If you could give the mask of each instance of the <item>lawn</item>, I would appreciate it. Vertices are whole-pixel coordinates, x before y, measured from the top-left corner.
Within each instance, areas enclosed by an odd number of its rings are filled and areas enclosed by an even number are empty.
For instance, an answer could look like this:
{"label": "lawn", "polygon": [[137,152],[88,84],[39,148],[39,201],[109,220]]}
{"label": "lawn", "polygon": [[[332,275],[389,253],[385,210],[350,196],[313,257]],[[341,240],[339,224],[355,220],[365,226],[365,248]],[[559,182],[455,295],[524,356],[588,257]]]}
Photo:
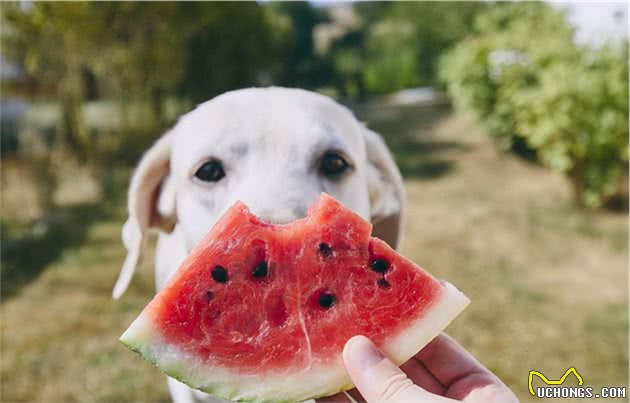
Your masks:
{"label": "lawn", "polygon": [[[559,378],[569,366],[575,366],[588,386],[620,386],[628,383],[627,213],[584,211],[573,206],[567,180],[537,165],[498,151],[477,125],[443,107],[430,108],[363,106],[356,111],[373,128],[385,135],[405,176],[408,214],[402,251],[434,274],[454,283],[473,300],[469,308],[446,330],[510,385],[523,401],[538,401],[527,393],[528,371],[537,369],[551,379]],[[119,302],[110,299],[111,289],[125,254],[118,235],[125,217],[124,194],[127,173],[117,171],[116,190],[100,203],[65,206],[42,230],[16,240],[12,237],[21,229],[3,211],[1,401],[63,402],[168,401],[164,376],[116,340],[153,294],[152,254],[149,250],[130,289]],[[27,186],[3,181],[3,204],[14,186]]]}

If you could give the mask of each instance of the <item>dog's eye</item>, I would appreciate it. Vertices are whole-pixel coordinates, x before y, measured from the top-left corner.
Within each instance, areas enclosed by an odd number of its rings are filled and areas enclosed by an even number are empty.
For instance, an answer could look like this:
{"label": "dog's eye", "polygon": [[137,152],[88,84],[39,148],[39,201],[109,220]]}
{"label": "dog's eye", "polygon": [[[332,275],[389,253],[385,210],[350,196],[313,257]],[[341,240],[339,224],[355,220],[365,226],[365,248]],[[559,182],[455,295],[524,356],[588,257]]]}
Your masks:
{"label": "dog's eye", "polygon": [[319,167],[320,172],[324,175],[330,178],[335,178],[339,176],[348,170],[350,166],[346,160],[338,152],[330,151],[325,153],[321,159]]}
{"label": "dog's eye", "polygon": [[211,160],[206,162],[198,168],[194,175],[198,179],[205,182],[216,182],[222,179],[225,175],[223,167],[220,161],[215,160]]}

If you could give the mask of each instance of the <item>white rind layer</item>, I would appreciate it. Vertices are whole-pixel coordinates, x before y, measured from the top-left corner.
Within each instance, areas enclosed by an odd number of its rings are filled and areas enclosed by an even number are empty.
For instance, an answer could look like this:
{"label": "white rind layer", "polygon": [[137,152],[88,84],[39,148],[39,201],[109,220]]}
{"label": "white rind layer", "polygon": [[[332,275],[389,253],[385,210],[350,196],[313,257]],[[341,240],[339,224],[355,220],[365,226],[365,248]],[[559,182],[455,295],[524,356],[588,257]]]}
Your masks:
{"label": "white rind layer", "polygon": [[[212,367],[203,363],[196,357],[182,351],[175,346],[164,343],[144,310],[120,338],[123,343],[157,366],[168,375],[196,388],[225,399],[240,401],[267,402],[300,401],[321,396],[328,396],[353,387],[343,365],[341,354],[332,361],[324,365],[314,362],[307,368],[285,373],[258,375],[247,375],[237,374],[222,367]],[[413,356],[442,331],[469,303],[469,299],[449,283],[443,282],[443,292],[425,314],[409,326],[390,338],[382,347],[384,352],[399,366]]]}
{"label": "white rind layer", "polygon": [[429,310],[426,314],[396,335],[390,338],[382,348],[386,355],[392,359],[397,365],[401,365],[415,355],[427,344],[442,332],[450,323],[454,319],[463,311],[470,302],[468,298],[450,283],[441,280],[444,289],[443,294]]}

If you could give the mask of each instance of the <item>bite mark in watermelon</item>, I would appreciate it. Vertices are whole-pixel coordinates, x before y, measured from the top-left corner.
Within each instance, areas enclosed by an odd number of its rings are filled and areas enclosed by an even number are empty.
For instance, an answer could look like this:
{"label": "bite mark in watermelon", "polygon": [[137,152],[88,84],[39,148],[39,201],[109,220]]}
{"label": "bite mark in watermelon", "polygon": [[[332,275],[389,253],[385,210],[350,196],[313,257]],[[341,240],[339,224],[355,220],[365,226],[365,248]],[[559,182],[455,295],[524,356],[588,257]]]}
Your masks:
{"label": "bite mark in watermelon", "polygon": [[187,258],[165,288],[159,292],[122,336],[121,341],[157,366],[165,373],[193,387],[223,398],[242,401],[299,401],[332,394],[352,388],[352,384],[344,368],[341,355],[345,342],[354,335],[362,334],[370,338],[398,364],[405,362],[445,328],[470,301],[450,284],[436,279],[411,261],[400,255],[379,239],[370,237],[371,225],[323,193],[304,218],[285,225],[273,225],[260,221],[243,203],[237,203],[228,210]]}

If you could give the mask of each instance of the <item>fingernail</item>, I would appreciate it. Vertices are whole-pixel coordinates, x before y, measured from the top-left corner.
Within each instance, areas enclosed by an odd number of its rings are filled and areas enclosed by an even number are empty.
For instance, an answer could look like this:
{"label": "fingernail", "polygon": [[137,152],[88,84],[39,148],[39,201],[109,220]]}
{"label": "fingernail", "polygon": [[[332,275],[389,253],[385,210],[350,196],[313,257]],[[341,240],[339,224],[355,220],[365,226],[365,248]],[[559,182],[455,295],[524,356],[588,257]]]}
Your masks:
{"label": "fingernail", "polygon": [[385,357],[383,353],[365,336],[353,336],[346,344],[343,353],[344,358],[346,362],[355,368],[364,369],[372,367],[382,361]]}

